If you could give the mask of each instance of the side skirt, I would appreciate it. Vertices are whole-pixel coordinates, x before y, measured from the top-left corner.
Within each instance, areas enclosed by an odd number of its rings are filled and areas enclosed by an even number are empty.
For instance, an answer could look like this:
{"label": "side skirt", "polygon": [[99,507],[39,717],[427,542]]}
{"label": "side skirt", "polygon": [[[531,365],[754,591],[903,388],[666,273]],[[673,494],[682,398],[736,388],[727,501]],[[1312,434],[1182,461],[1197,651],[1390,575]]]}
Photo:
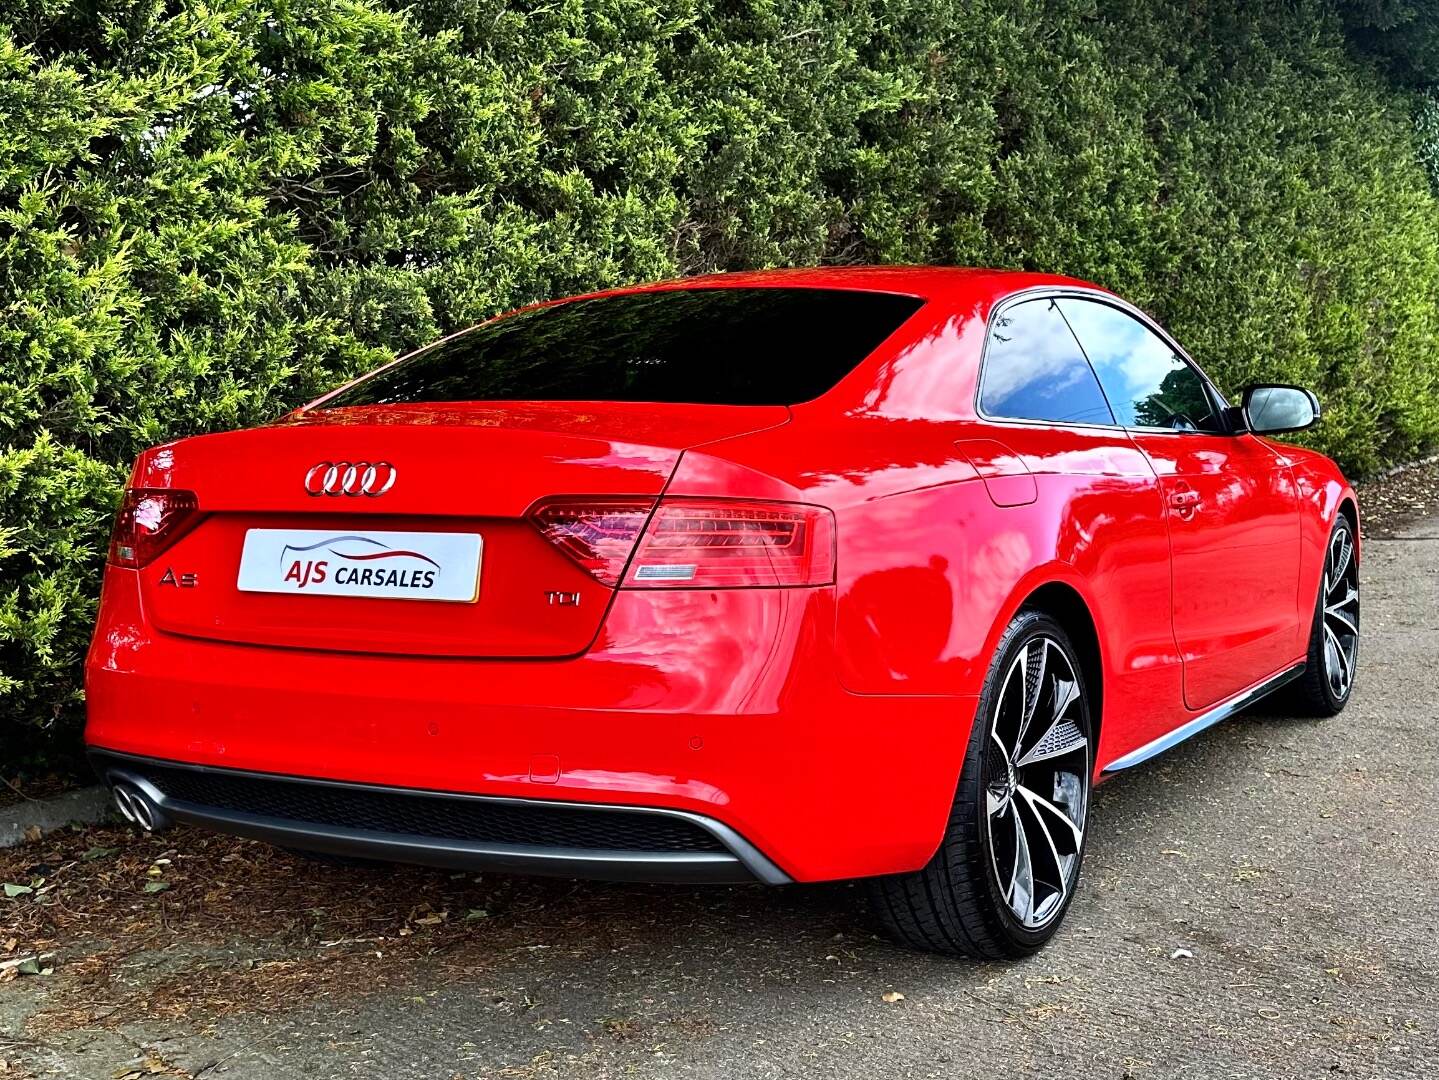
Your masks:
{"label": "side skirt", "polygon": [[1300,677],[1305,669],[1305,662],[1300,663],[1272,677],[1158,738],[1106,765],[1101,772],[1106,776],[1140,764],[1179,744],[1194,735],[1231,717],[1245,708]]}

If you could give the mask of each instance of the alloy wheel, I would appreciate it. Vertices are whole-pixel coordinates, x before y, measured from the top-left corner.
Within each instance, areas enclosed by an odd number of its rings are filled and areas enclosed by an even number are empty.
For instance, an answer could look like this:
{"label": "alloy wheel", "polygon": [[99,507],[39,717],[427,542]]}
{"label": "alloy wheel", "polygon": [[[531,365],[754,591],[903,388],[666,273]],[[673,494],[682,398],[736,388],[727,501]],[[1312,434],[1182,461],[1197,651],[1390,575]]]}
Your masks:
{"label": "alloy wheel", "polygon": [[1338,528],[1332,534],[1326,559],[1323,587],[1323,621],[1325,674],[1331,691],[1336,701],[1343,701],[1351,689],[1357,660],[1359,611],[1358,575],[1352,535],[1348,528]]}
{"label": "alloy wheel", "polygon": [[984,784],[985,816],[994,881],[1015,920],[1028,931],[1040,929],[1061,913],[1077,879],[1089,798],[1091,766],[1090,739],[1079,679],[1065,650],[1052,638],[1040,635],[1028,641],[1007,670],[991,721]]}

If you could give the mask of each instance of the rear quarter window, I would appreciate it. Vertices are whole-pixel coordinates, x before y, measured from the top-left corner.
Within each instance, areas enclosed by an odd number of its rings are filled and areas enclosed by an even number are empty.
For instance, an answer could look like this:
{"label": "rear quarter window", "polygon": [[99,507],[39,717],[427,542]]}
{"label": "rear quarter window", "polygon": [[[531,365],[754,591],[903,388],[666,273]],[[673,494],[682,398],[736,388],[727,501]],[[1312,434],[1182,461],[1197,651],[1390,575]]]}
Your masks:
{"label": "rear quarter window", "polygon": [[920,298],[868,291],[789,288],[724,288],[646,292],[579,300],[507,316],[437,344],[376,373],[324,402],[325,407],[495,400],[581,400],[744,405],[793,405],[826,393],[924,304]]}
{"label": "rear quarter window", "polygon": [[991,325],[984,355],[980,399],[982,413],[993,418],[1068,424],[1112,425],[1115,420],[1096,376],[1053,298],[1039,298],[1005,306]]}

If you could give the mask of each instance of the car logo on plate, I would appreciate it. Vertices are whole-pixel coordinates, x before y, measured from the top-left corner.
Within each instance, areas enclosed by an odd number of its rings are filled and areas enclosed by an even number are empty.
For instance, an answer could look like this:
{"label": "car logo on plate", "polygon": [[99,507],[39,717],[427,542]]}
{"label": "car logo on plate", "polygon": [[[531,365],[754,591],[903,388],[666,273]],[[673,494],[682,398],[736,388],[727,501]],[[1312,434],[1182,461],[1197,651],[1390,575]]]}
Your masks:
{"label": "car logo on plate", "polygon": [[312,466],[304,476],[304,488],[310,496],[362,496],[376,497],[385,493],[393,487],[397,477],[397,469],[390,462],[334,462],[324,461]]}

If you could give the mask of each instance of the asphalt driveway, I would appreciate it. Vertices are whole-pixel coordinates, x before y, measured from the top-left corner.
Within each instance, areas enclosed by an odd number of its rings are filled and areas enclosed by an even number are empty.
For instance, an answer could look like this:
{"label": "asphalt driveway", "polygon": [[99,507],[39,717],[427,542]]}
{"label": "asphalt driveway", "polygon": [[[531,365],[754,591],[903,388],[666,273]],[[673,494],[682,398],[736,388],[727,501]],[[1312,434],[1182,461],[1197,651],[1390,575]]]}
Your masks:
{"label": "asphalt driveway", "polygon": [[978,965],[901,951],[874,937],[855,887],[668,889],[317,866],[254,844],[181,832],[143,839],[109,828],[33,846],[0,865],[0,877],[42,882],[0,910],[0,947],[53,949],[53,973],[0,982],[0,1057],[18,1075],[100,1078],[152,1075],[228,1078],[715,1077],[1230,1077],[1403,1076],[1432,1074],[1439,1040],[1439,517],[1368,538],[1364,568],[1364,653],[1356,697],[1344,716],[1325,723],[1254,714],[1223,725],[1099,791],[1082,889],[1059,937],[1041,956],[1012,966]]}

